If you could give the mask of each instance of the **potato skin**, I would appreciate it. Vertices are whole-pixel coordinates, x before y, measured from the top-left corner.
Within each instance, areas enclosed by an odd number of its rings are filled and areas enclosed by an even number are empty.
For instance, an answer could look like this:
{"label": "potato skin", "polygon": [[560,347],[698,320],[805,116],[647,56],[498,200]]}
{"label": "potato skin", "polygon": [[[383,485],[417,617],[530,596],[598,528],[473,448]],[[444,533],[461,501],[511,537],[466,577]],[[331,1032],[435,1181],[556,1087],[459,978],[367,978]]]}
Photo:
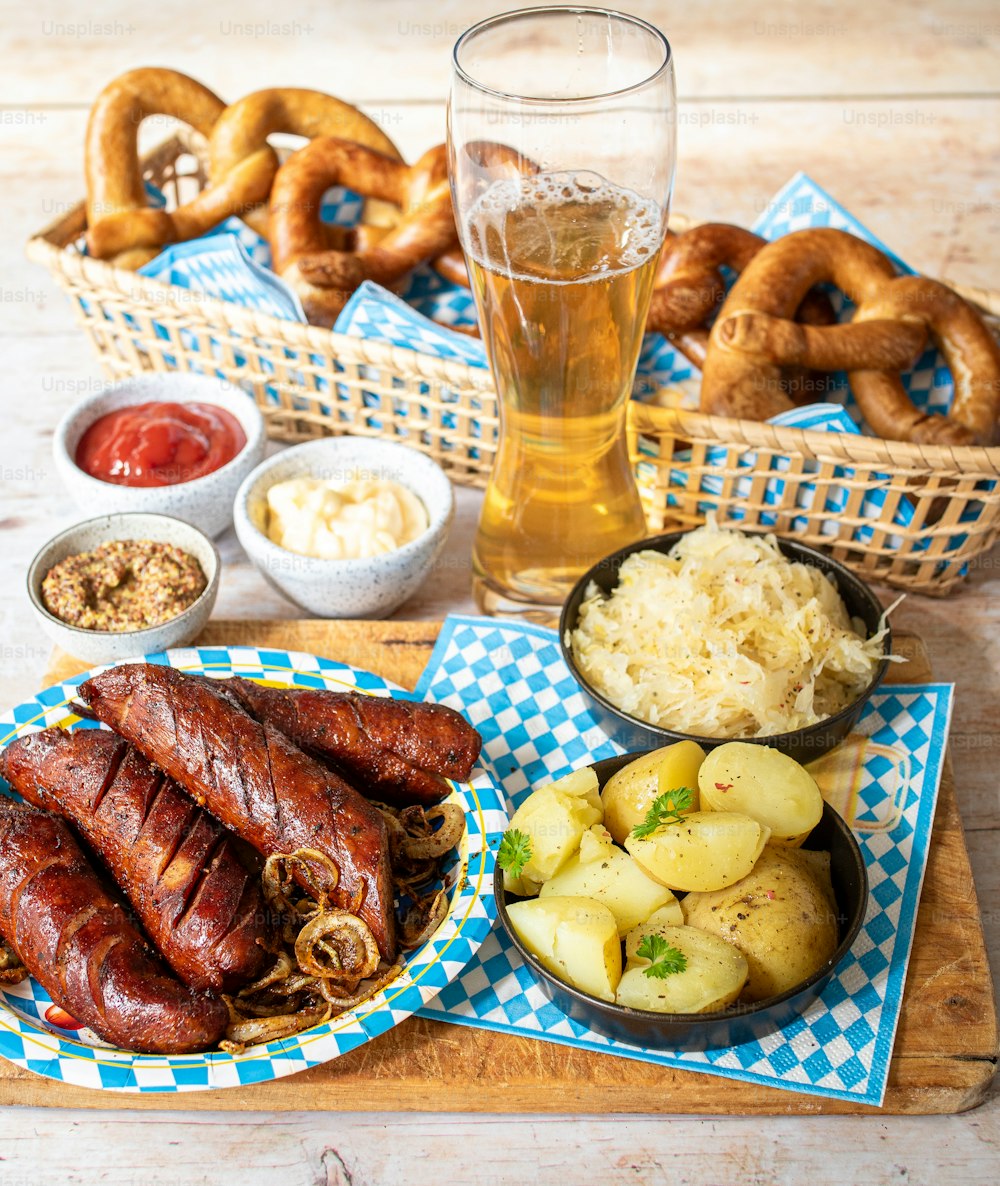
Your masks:
{"label": "potato skin", "polygon": [[689,787],[696,792],[691,811],[698,810],[697,790],[699,768],[706,757],[704,751],[694,741],[683,741],[656,750],[629,763],[608,780],[600,794],[604,809],[604,823],[616,843],[623,844],[635,826],[643,822],[651,805],[658,795],[668,790]]}
{"label": "potato skin", "polygon": [[630,835],[625,844],[626,850],[651,877],[674,891],[716,891],[737,882],[751,871],[768,839],[769,830],[750,816],[734,812],[691,812],[678,823],[665,825],[648,837],[640,838]]}
{"label": "potato skin", "polygon": [[749,965],[749,977],[742,999],[754,1003],[782,993],[802,983],[822,967],[835,951],[838,943],[838,914],[831,886],[822,882],[822,863],[800,850],[768,844],[750,874],[724,890],[688,894],[681,903],[686,923],[722,937],[742,951]]}
{"label": "potato skin", "polygon": [[743,742],[732,742],[718,747],[709,754],[698,773],[700,802],[704,810],[745,812],[771,829],[770,844],[799,847],[822,818],[823,801],[820,789],[810,773],[792,758],[770,747]]}
{"label": "potato skin", "polygon": [[[617,1003],[633,1008],[657,1012],[693,1014],[721,1010],[736,1000],[746,981],[749,966],[742,953],[719,937],[697,928],[656,923],[651,919],[630,933],[626,943],[627,965],[618,986]],[[687,968],[663,978],[648,977],[645,973],[651,962],[637,954],[638,945],[647,934],[657,934],[687,957]]]}

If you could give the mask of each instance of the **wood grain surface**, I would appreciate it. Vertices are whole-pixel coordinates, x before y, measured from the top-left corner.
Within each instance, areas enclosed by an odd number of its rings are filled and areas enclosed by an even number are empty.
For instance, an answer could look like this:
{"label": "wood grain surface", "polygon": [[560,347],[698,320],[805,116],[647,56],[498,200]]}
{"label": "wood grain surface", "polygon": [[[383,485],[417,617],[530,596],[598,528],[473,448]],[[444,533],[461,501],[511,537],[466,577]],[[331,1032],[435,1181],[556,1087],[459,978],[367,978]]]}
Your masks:
{"label": "wood grain surface", "polygon": [[[878,1111],[866,1106],[633,1061],[525,1038],[412,1017],[385,1035],[332,1062],[276,1082],[180,1096],[126,1096],[68,1087],[0,1062],[0,1103],[105,1108],[187,1109],[352,1110],[362,1096],[369,1106],[390,1111],[419,1111],[625,1113],[834,1114]],[[950,762],[946,759],[932,843],[884,1107],[890,1113],[960,1112],[982,1103],[996,1067],[997,1024],[992,983],[972,877],[956,803]],[[440,625],[427,622],[324,622],[212,621],[197,641],[199,645],[247,645],[303,651],[350,663],[412,688],[426,664]],[[890,681],[917,682],[932,678],[926,651],[918,636],[904,634],[894,639],[895,649],[910,661],[890,667]],[[80,662],[57,651],[45,676],[45,686],[85,670]]]}

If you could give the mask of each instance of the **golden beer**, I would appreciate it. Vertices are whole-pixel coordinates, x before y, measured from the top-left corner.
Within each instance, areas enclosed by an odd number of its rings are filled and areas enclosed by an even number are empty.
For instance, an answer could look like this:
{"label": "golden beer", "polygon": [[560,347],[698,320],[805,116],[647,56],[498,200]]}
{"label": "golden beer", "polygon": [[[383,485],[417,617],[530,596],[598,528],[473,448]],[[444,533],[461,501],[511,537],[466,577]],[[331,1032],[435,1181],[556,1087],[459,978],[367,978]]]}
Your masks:
{"label": "golden beer", "polygon": [[486,494],[473,553],[474,589],[478,605],[486,612],[512,612],[511,602],[558,605],[578,576],[597,559],[645,534],[644,517],[627,455],[624,421],[642,340],[663,233],[659,206],[590,172],[540,174],[494,182],[471,208],[467,223],[467,256],[483,337],[497,385],[501,419],[500,446]]}

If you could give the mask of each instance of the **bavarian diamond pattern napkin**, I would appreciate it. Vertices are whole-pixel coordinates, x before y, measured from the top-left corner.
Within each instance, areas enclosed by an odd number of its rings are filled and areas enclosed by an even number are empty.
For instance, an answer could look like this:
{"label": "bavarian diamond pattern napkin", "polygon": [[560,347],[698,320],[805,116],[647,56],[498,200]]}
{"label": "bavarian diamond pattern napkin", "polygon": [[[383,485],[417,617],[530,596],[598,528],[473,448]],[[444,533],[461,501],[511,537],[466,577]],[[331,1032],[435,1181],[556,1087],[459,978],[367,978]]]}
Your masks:
{"label": "bavarian diamond pattern napkin", "polygon": [[[870,878],[870,902],[862,932],[820,999],[793,1023],[758,1041],[719,1051],[670,1053],[641,1049],[595,1034],[563,1015],[545,997],[498,925],[463,971],[422,1013],[455,1024],[483,1027],[595,1051],[804,1092],[879,1105],[884,1094],[925,867],[950,718],[951,685],[893,685],[871,698],[858,729],[865,737],[855,744],[859,767],[850,779],[834,778],[826,796],[853,821]],[[562,659],[556,633],[533,625],[454,615],[447,620],[416,694],[461,710],[484,736],[483,763],[513,810],[533,787],[589,762],[621,752],[597,724]],[[853,802],[836,795],[853,787]]]}
{"label": "bavarian diamond pattern napkin", "polygon": [[[817,403],[792,409],[771,418],[771,423],[803,430],[857,435],[861,432],[855,420],[841,404]],[[832,517],[824,521],[823,534],[838,537],[841,526],[836,517],[847,507],[854,470],[850,466],[836,466],[833,472],[834,481],[825,487],[825,511]],[[873,478],[886,483],[884,488],[876,487],[865,492],[858,518],[880,521],[891,481],[889,474],[873,474]],[[766,482],[763,493],[765,506],[781,506],[785,495],[785,481],[777,475],[789,471],[790,458],[777,456],[772,458],[770,467],[776,476]],[[816,491],[812,483],[803,483],[796,491],[796,506],[804,513],[792,519],[792,531],[805,531],[807,524],[805,513],[813,507]],[[734,492],[740,498],[749,498],[752,482],[749,472],[757,465],[757,452],[749,450],[740,454],[735,462],[739,469],[748,471],[748,476],[735,479]],[[679,506],[681,501],[675,490],[686,489],[696,477],[687,469],[671,471],[667,495],[668,506]],[[706,473],[697,478],[699,492],[717,496],[723,492],[724,480],[718,473]],[[706,451],[706,463],[719,468],[727,468],[731,465],[725,446],[711,446]],[[892,522],[906,526],[913,521],[914,507],[908,498],[899,499]],[[853,533],[855,539],[867,543],[872,537],[872,528],[862,523]],[[707,500],[698,504],[700,514],[708,514],[716,510],[714,502]],[[819,462],[807,461],[802,464],[802,473],[819,472]],[[777,522],[777,515],[763,512],[761,523],[773,527]],[[732,520],[739,521],[745,516],[742,509],[736,505],[730,512]],[[899,536],[888,536],[886,546],[899,547]],[[678,460],[690,460],[690,450],[676,453]],[[930,543],[929,539],[918,544],[918,550]]]}

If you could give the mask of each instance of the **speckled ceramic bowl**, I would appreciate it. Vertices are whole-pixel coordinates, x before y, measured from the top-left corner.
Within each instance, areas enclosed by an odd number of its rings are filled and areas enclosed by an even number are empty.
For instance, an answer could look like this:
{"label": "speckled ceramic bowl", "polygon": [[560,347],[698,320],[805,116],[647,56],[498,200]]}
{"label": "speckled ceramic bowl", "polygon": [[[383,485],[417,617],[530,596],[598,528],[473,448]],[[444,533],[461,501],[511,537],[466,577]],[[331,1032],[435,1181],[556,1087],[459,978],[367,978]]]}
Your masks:
{"label": "speckled ceramic bowl", "polygon": [[[384,618],[414,594],[430,571],[444,547],[454,514],[453,492],[448,478],[433,460],[402,444],[351,437],[319,439],[284,451],[262,463],[242,484],[233,510],[237,536],[253,563],[278,591],[314,616],[333,618]],[[273,484],[295,477],[345,477],[356,470],[403,484],[421,500],[428,512],[429,528],[417,539],[392,552],[366,559],[330,560],[301,556],[275,544],[266,536],[267,492]]]}
{"label": "speckled ceramic bowl", "polygon": [[[190,642],[202,629],[210,616],[218,591],[220,564],[218,553],[208,536],[185,521],[158,514],[130,513],[106,515],[82,522],[61,532],[46,543],[36,555],[29,568],[27,580],[28,595],[42,629],[63,650],[89,664],[98,664],[134,656],[154,653]],[[69,625],[50,613],[42,603],[41,588],[44,577],[52,567],[68,556],[91,550],[103,543],[119,539],[148,540],[176,545],[198,561],[208,581],[206,589],[186,611],[162,624],[142,630],[110,632],[83,629]]]}
{"label": "speckled ceramic bowl", "polygon": [[[191,524],[215,538],[231,524],[233,499],[242,481],[263,458],[266,442],[264,421],[251,396],[240,388],[214,378],[183,372],[169,372],[137,376],[113,385],[73,406],[63,417],[55,431],[53,449],[56,467],[62,482],[82,510],[91,513],[151,512],[169,515]],[[220,406],[234,415],[243,428],[248,441],[234,459],[216,471],[187,482],[158,487],[127,487],[93,478],[77,466],[74,459],[80,441],[87,428],[102,415],[125,406],[153,401],[206,403]]]}

